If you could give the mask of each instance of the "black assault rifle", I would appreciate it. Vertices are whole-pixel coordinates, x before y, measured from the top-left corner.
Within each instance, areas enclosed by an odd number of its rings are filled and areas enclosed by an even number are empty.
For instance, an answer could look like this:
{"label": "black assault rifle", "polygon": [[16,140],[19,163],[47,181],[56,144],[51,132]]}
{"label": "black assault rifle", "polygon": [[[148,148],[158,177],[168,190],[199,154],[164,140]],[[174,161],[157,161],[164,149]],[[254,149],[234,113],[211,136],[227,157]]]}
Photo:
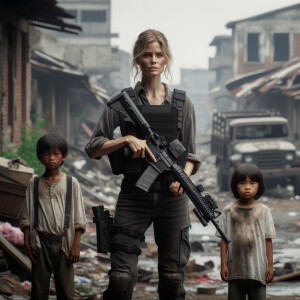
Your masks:
{"label": "black assault rifle", "polygon": [[171,171],[174,176],[195,206],[193,210],[200,222],[206,227],[210,220],[214,225],[226,243],[231,242],[219,226],[215,219],[222,214],[216,210],[218,206],[215,200],[209,195],[202,196],[201,193],[205,189],[200,185],[196,187],[185,172],[177,163],[177,159],[182,153],[186,151],[183,145],[176,139],[168,144],[164,138],[151,130],[150,126],[134,103],[126,92],[124,90],[121,94],[110,100],[107,104],[110,108],[116,110],[123,116],[125,121],[133,123],[136,126],[142,131],[146,139],[147,145],[155,157],[158,162],[148,161],[149,165],[138,180],[136,186],[147,192],[158,175],[165,171]]}

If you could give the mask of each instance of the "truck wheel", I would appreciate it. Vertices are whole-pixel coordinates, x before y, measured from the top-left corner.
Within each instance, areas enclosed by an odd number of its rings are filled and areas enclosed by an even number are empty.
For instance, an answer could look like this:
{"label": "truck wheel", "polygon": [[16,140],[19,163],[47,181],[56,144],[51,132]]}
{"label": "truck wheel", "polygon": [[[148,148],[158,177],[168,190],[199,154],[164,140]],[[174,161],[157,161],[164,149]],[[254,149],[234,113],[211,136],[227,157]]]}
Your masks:
{"label": "truck wheel", "polygon": [[300,197],[300,176],[296,176],[294,179],[294,195],[299,195]]}
{"label": "truck wheel", "polygon": [[220,166],[218,167],[217,178],[219,190],[220,192],[223,191],[228,191],[228,175],[223,173]]}

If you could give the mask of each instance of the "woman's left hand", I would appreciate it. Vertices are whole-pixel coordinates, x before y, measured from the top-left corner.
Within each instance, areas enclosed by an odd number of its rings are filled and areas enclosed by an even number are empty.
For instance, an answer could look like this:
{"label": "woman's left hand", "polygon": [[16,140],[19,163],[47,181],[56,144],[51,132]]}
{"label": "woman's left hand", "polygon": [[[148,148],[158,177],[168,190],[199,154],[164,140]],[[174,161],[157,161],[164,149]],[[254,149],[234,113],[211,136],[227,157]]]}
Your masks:
{"label": "woman's left hand", "polygon": [[180,183],[176,181],[177,182],[174,182],[171,184],[169,189],[173,194],[174,195],[176,196],[184,194],[183,193],[183,189],[184,188],[180,187]]}

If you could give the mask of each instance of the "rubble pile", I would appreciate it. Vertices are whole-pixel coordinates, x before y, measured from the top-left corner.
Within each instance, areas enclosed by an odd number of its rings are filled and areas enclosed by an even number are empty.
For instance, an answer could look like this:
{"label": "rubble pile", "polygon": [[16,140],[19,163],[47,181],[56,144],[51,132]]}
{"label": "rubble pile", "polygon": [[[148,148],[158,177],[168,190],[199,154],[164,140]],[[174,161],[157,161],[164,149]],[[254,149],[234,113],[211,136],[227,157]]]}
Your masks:
{"label": "rubble pile", "polygon": [[[66,172],[76,177],[80,182],[84,198],[88,223],[86,233],[82,236],[80,261],[74,265],[75,275],[76,299],[101,299],[102,292],[106,289],[108,282],[108,271],[110,267],[109,254],[100,254],[96,252],[96,233],[92,210],[92,206],[103,205],[113,214],[121,184],[122,176],[115,176],[110,174],[108,162],[103,158],[99,161],[88,159],[82,151],[74,148],[63,167]],[[300,280],[300,266],[298,262],[300,257],[300,251],[294,250],[299,248],[300,238],[300,204],[288,189],[277,189],[260,199],[269,206],[273,214],[278,238],[274,242],[274,263],[275,281],[290,280]],[[227,284],[221,282],[219,272],[220,267],[219,248],[219,239],[215,235],[215,229],[210,223],[206,228],[201,225],[192,212],[193,206],[190,202],[192,224],[190,234],[192,252],[190,260],[185,269],[185,284],[187,292],[187,299],[198,299],[196,295],[204,293],[214,295],[216,299],[221,299],[218,295],[227,293]],[[24,252],[16,240],[9,239],[0,225],[0,274],[0,299],[4,294],[6,299],[29,299],[31,284],[28,275],[30,268]],[[158,299],[157,292],[158,277],[157,268],[157,247],[154,242],[152,226],[147,230],[145,242],[142,246],[142,253],[139,257],[138,280],[135,290],[133,299]],[[205,192],[214,197],[218,204],[220,210],[234,199],[229,192],[218,192],[216,181],[216,171],[214,165],[214,157],[209,155],[208,145],[203,144],[200,148],[200,156],[203,161],[200,171],[190,179],[196,184],[201,183],[205,188]],[[10,260],[6,260],[9,256],[27,271],[17,275],[10,268]],[[56,299],[54,281],[51,280],[50,299]],[[6,232],[11,230],[10,225],[5,224]],[[272,292],[272,284],[267,290]]]}

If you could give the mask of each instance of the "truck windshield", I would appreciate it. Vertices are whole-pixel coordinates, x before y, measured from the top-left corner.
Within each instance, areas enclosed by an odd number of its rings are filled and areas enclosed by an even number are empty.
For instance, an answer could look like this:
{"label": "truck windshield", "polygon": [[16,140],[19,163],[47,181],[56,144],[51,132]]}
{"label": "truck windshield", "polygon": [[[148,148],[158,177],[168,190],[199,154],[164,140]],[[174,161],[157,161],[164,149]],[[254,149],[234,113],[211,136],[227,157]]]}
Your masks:
{"label": "truck windshield", "polygon": [[266,125],[252,125],[240,126],[236,128],[236,139],[257,139],[272,138],[287,137],[288,135],[287,126],[284,124],[268,124]]}

